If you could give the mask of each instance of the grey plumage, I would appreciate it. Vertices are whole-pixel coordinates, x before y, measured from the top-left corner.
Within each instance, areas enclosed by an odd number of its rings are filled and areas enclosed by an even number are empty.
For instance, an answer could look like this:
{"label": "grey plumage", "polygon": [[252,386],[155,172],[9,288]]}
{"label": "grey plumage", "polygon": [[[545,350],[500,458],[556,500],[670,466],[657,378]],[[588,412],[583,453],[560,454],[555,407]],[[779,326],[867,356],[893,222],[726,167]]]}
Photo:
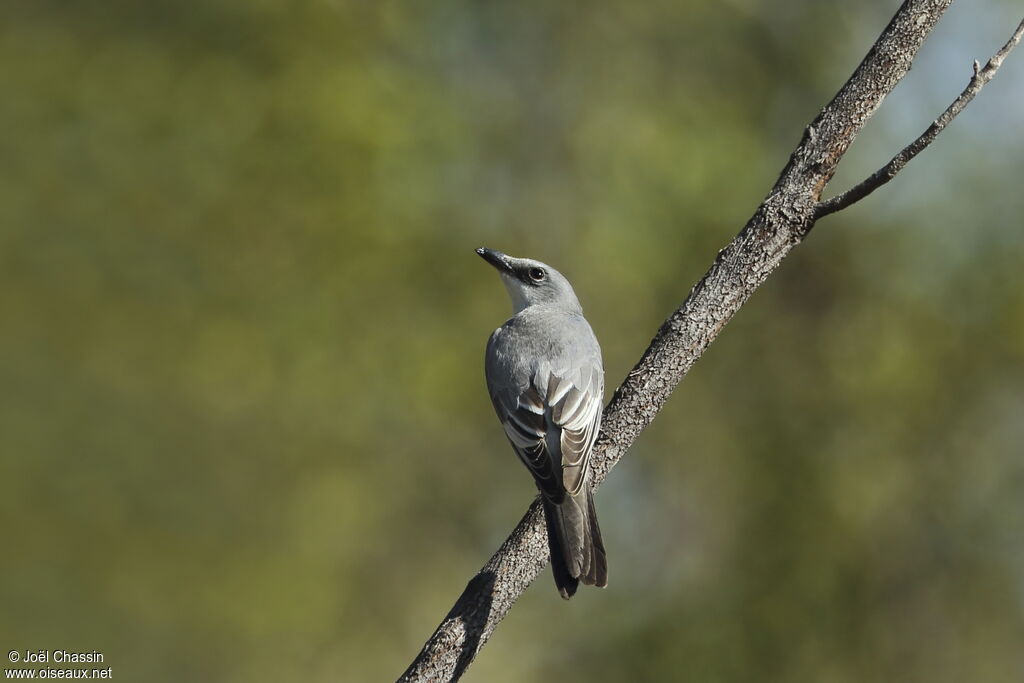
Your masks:
{"label": "grey plumage", "polygon": [[570,284],[559,272],[538,261],[511,257],[493,250],[481,248],[476,252],[497,269],[513,302],[513,316],[492,334],[487,345],[485,365],[487,383],[493,406],[516,453],[532,474],[543,500],[555,581],[561,595],[567,599],[574,594],[579,582],[604,587],[607,583],[607,563],[590,487],[590,455],[599,430],[603,401],[604,380],[600,348]]}

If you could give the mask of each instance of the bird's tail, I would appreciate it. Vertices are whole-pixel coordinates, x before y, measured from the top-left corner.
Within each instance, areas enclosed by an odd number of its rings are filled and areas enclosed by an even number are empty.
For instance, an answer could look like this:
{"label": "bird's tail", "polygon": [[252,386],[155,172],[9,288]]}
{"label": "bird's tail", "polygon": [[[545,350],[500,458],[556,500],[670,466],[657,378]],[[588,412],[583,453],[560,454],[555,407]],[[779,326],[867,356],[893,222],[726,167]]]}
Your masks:
{"label": "bird's tail", "polygon": [[584,485],[582,490],[575,497],[566,494],[562,502],[557,504],[542,496],[547,526],[552,568],[556,585],[563,598],[568,599],[575,593],[579,582],[600,587],[607,586],[607,564],[606,555],[593,501],[593,495],[588,485]]}

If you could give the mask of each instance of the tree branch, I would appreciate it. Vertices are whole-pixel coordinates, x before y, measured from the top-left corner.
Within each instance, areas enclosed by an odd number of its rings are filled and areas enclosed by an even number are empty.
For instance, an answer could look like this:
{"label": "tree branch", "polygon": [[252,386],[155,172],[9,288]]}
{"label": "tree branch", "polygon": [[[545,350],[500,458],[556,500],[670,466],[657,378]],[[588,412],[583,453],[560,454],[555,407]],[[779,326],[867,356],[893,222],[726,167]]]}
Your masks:
{"label": "tree branch", "polygon": [[974,62],[974,74],[963,91],[939,117],[915,140],[896,155],[884,166],[860,183],[843,193],[818,204],[815,214],[816,220],[846,208],[866,197],[877,189],[891,180],[915,157],[929,145],[995,75],[1005,58],[1020,41],[1024,33],[1024,19],[1003,47],[981,68],[977,61]]}
{"label": "tree branch", "polygon": [[[846,150],[875,110],[907,72],[922,43],[952,0],[905,0],[848,81],[808,127],[773,188],[738,235],[717,256],[709,271],[693,288],[683,305],[664,322],[646,351],[618,389],[604,411],[601,434],[592,456],[595,489],[664,404],[673,390],[741,306],[811,229],[818,215],[821,194]],[[453,681],[459,678],[518,598],[548,563],[548,545],[539,503],[535,500],[513,532],[472,580],[399,681]]]}

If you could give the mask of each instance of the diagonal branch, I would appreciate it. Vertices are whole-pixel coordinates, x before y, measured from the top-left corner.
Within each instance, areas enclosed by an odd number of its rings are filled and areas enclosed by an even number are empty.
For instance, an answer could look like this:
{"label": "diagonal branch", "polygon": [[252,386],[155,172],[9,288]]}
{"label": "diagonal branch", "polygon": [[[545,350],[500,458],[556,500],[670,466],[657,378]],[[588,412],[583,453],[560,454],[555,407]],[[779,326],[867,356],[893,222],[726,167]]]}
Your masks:
{"label": "diagonal branch", "polygon": [[896,155],[884,166],[857,185],[841,194],[819,203],[815,212],[816,220],[846,208],[866,197],[877,189],[891,180],[914,158],[929,145],[995,75],[1005,58],[1020,41],[1024,33],[1024,19],[1013,34],[1000,50],[990,59],[982,69],[976,60],[974,66],[974,73],[967,86],[948,108],[915,140]]}
{"label": "diagonal branch", "polygon": [[[818,216],[821,195],[846,150],[885,97],[906,74],[921,45],[952,0],[905,0],[845,85],[811,123],[767,197],[741,231],[717,256],[706,275],[696,284],[681,307],[664,322],[640,360],[626,378],[604,411],[601,434],[592,457],[595,488],[605,476],[667,401],[669,395],[737,311],[778,266],[791,249],[804,240]],[[518,598],[548,563],[548,545],[539,503],[535,500],[512,533],[472,580],[399,681],[457,681]]]}

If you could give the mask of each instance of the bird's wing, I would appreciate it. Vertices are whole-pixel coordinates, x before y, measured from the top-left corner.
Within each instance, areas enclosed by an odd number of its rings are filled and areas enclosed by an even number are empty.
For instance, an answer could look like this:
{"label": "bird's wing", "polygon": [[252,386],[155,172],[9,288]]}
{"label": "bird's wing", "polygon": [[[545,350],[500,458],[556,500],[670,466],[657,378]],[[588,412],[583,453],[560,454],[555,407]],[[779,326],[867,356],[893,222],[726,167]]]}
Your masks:
{"label": "bird's wing", "polygon": [[585,482],[591,451],[599,430],[603,393],[603,373],[598,365],[583,369],[535,372],[525,390],[518,392],[503,390],[491,395],[507,436],[519,457],[531,471],[540,489],[555,502],[560,502],[566,492],[572,495],[578,494]]}
{"label": "bird's wing", "polygon": [[554,451],[556,447],[561,452],[562,486],[571,495],[578,494],[586,481],[590,463],[590,456],[599,431],[603,402],[603,373],[599,365],[579,369],[565,377],[552,373],[549,378],[546,400],[551,407],[551,418],[559,433],[557,443],[549,445],[549,450]]}

